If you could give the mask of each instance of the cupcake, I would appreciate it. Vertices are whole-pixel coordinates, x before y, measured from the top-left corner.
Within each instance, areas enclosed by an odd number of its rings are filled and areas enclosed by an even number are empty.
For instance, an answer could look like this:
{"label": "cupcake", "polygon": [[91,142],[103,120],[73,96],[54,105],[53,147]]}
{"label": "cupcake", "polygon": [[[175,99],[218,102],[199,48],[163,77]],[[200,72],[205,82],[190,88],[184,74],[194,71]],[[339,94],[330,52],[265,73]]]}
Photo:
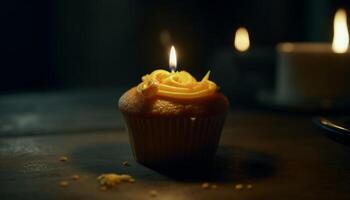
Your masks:
{"label": "cupcake", "polygon": [[186,71],[174,72],[170,72],[163,70],[155,70],[155,71],[142,77],[142,82],[137,86],[132,88],[123,94],[119,100],[119,109],[123,115],[126,123],[134,156],[139,163],[150,166],[158,166],[175,165],[187,162],[209,162],[214,158],[229,105],[227,98],[218,91],[218,86],[213,82],[209,80],[209,71],[200,82],[198,81]]}

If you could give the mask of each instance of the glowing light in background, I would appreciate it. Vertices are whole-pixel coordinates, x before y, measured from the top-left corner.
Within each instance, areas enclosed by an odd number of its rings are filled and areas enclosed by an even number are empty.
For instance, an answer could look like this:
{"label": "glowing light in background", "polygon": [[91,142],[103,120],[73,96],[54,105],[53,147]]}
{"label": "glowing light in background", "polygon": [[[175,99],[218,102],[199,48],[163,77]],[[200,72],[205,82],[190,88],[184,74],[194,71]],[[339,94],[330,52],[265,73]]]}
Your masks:
{"label": "glowing light in background", "polygon": [[349,34],[347,24],[347,17],[346,13],[344,9],[338,9],[336,13],[334,18],[334,22],[333,26],[334,28],[334,32],[333,39],[332,48],[335,53],[344,53],[347,51],[349,44]]}
{"label": "glowing light in background", "polygon": [[235,34],[234,43],[235,48],[237,51],[244,52],[248,50],[250,46],[250,43],[249,34],[246,28],[242,27],[241,27],[239,28],[238,28]]}

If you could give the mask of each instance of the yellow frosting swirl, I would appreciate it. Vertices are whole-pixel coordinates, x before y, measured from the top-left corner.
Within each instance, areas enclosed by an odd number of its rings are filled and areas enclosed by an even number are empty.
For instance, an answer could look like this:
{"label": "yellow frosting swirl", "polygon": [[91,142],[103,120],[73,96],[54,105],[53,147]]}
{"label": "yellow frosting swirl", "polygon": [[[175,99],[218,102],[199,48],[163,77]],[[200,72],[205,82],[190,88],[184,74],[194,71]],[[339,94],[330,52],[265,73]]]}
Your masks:
{"label": "yellow frosting swirl", "polygon": [[167,97],[183,99],[190,99],[204,97],[210,95],[216,91],[218,87],[215,83],[209,80],[210,71],[205,75],[201,81],[197,81],[191,74],[185,71],[175,72],[169,72],[165,70],[156,70],[149,74],[142,77],[142,81],[137,87],[137,91],[147,96],[153,96],[155,95]]}

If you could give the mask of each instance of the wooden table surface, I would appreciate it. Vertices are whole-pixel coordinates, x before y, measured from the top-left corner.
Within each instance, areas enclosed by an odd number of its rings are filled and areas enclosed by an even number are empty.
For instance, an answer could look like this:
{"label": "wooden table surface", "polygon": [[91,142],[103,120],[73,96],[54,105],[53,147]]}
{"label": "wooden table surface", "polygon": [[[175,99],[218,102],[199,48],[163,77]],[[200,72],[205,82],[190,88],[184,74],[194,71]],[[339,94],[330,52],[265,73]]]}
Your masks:
{"label": "wooden table surface", "polygon": [[[186,200],[191,199],[294,199],[350,199],[350,153],[349,149],[326,138],[311,122],[310,115],[269,112],[258,110],[235,109],[230,112],[223,132],[217,156],[212,166],[204,167],[180,169],[170,172],[159,171],[137,164],[133,159],[128,141],[128,136],[116,107],[117,99],[121,92],[108,90],[71,90],[53,92],[4,95],[0,97],[0,199],[148,199]],[[136,179],[135,183],[120,184],[116,188],[105,191],[100,190],[96,179],[101,173],[128,173]],[[252,190],[244,189],[240,191],[234,189],[236,184],[253,184]],[[218,185],[217,189],[201,189],[203,181]],[[59,182],[65,180],[69,181],[68,187],[60,187]],[[159,194],[155,197],[150,197],[149,190],[156,190]],[[61,155],[69,157],[67,162],[58,161]],[[79,175],[81,180],[75,181],[70,178],[75,174]],[[122,161],[128,161],[131,166],[123,166]]]}

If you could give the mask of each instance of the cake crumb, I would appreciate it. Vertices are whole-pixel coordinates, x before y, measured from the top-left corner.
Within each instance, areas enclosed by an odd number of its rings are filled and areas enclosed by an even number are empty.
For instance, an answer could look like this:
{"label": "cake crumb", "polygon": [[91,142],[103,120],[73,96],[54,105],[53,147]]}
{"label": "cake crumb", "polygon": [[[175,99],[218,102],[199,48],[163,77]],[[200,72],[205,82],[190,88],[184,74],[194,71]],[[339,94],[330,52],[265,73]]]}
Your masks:
{"label": "cake crumb", "polygon": [[200,186],[204,189],[210,188],[209,187],[209,183],[207,182],[204,183]]}
{"label": "cake crumb", "polygon": [[235,187],[236,190],[242,190],[243,189],[243,185],[241,184],[236,184]]}
{"label": "cake crumb", "polygon": [[190,117],[191,122],[192,121],[195,121],[196,119],[196,117]]}
{"label": "cake crumb", "polygon": [[125,182],[131,182],[129,183],[135,182],[135,179],[129,175],[125,174],[107,173],[109,174],[104,174],[100,175],[97,179],[98,179],[101,186],[112,187],[113,187],[120,183]]}
{"label": "cake crumb", "polygon": [[219,187],[217,185],[213,184],[212,186],[211,184],[211,189],[217,189]]}
{"label": "cake crumb", "polygon": [[59,161],[64,162],[68,161],[68,157],[64,156],[60,156],[62,157],[59,157]]}
{"label": "cake crumb", "polygon": [[129,161],[125,161],[121,164],[124,166],[129,166],[131,165],[127,162]]}
{"label": "cake crumb", "polygon": [[72,179],[76,181],[80,179],[80,176],[78,175],[74,175],[73,174]]}
{"label": "cake crumb", "polygon": [[155,190],[151,190],[149,193],[150,196],[152,197],[156,197],[158,194],[159,193]]}
{"label": "cake crumb", "polygon": [[245,187],[249,190],[251,190],[253,188],[252,184],[249,184]]}
{"label": "cake crumb", "polygon": [[58,184],[62,187],[67,187],[69,184],[69,182],[67,181],[62,181]]}

